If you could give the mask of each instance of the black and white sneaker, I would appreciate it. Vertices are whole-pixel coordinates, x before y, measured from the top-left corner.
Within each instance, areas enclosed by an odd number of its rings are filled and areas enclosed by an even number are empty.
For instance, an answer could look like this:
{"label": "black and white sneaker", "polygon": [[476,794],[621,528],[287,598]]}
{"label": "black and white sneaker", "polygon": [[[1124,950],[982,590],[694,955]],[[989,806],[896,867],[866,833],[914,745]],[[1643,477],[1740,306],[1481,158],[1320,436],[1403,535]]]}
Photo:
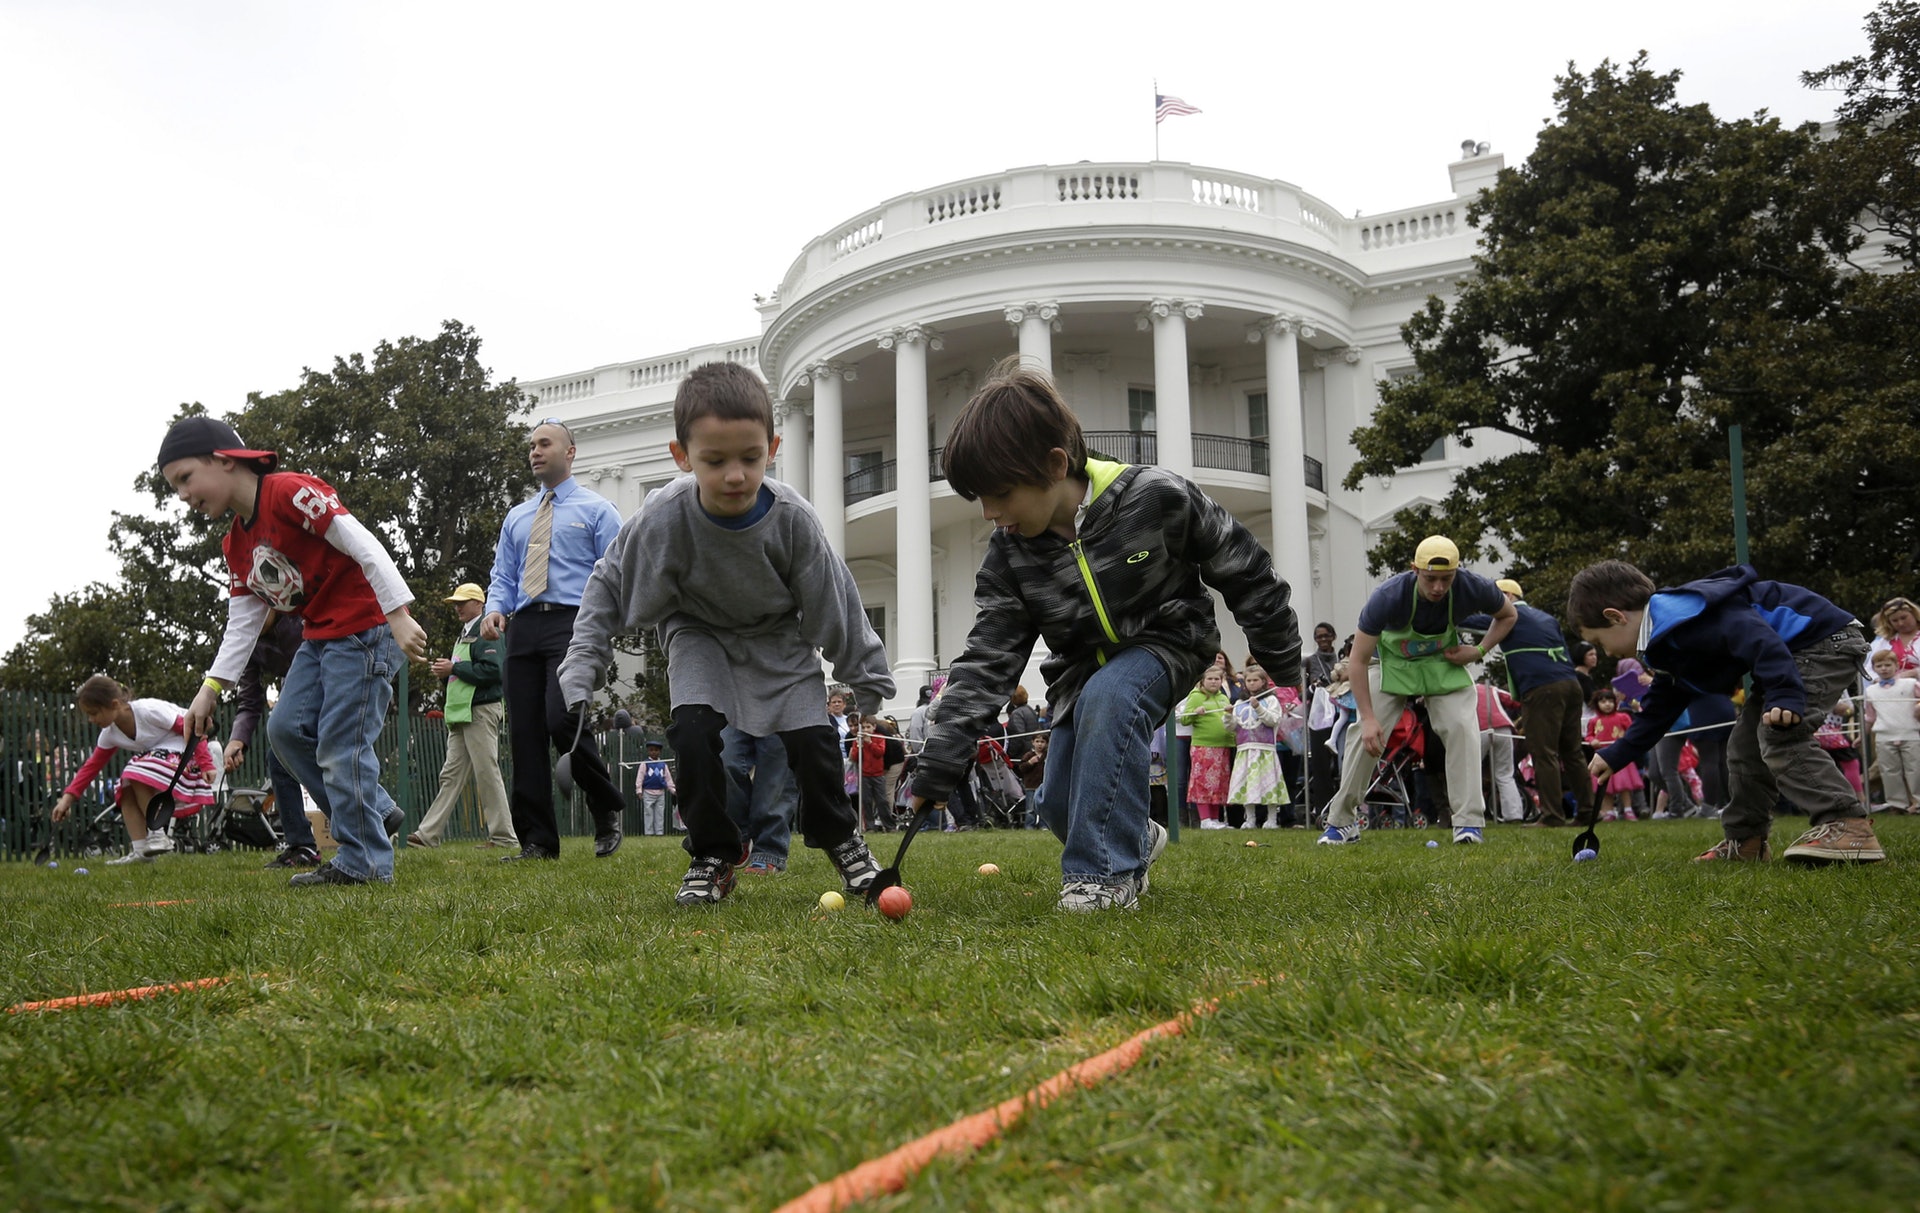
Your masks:
{"label": "black and white sneaker", "polygon": [[291,868],[316,868],[323,862],[316,848],[308,846],[293,846],[285,849],[264,866],[268,869]]}
{"label": "black and white sneaker", "polygon": [[694,857],[675,897],[676,905],[687,906],[714,904],[724,899],[736,885],[735,862],[709,857]]}
{"label": "black and white sneaker", "polygon": [[844,880],[846,894],[863,897],[882,869],[860,836],[855,835],[840,845],[830,848],[827,854]]}
{"label": "black and white sneaker", "polygon": [[374,879],[353,876],[337,868],[329,860],[311,871],[297,874],[290,878],[289,884],[293,887],[337,886],[356,886],[378,883]]}

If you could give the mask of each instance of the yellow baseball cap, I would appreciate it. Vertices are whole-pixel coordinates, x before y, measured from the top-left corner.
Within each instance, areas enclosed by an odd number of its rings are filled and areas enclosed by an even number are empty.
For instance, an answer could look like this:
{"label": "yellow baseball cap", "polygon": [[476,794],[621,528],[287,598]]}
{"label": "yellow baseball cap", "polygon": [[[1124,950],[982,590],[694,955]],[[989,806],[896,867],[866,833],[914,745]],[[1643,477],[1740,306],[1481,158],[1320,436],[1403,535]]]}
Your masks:
{"label": "yellow baseball cap", "polygon": [[445,601],[450,602],[475,601],[484,603],[486,599],[485,593],[480,586],[474,583],[463,583],[455,589]]}
{"label": "yellow baseball cap", "polygon": [[1511,594],[1516,598],[1525,598],[1521,585],[1515,580],[1508,578],[1496,580],[1496,587],[1502,591]]}
{"label": "yellow baseball cap", "polygon": [[1412,567],[1419,570],[1442,571],[1454,571],[1460,567],[1459,549],[1451,540],[1443,536],[1435,535],[1425,539],[1418,545]]}

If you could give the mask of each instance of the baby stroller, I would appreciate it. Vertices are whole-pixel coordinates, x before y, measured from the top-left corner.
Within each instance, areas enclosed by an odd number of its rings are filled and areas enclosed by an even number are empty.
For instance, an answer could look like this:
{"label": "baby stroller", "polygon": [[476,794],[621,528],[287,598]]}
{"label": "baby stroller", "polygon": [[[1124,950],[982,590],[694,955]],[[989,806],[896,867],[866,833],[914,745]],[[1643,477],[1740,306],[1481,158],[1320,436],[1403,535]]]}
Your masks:
{"label": "baby stroller", "polygon": [[1377,762],[1373,776],[1362,798],[1361,819],[1368,829],[1408,827],[1418,824],[1413,806],[1414,772],[1424,760],[1424,730],[1414,710],[1406,708],[1389,736],[1384,750]]}
{"label": "baby stroller", "polygon": [[972,781],[976,804],[982,822],[1002,829],[1021,825],[1021,803],[1025,800],[1026,791],[1012,770],[1003,747],[993,738],[982,738],[978,744],[975,763],[969,777]]}
{"label": "baby stroller", "polygon": [[44,830],[33,853],[32,861],[36,867],[44,864],[57,852],[89,859],[126,854],[128,843],[117,804],[82,800],[75,808],[94,810],[91,816],[81,819],[77,814],[58,827],[50,819],[50,809],[39,818]]}
{"label": "baby stroller", "polygon": [[274,793],[248,788],[225,788],[223,783],[221,793],[212,807],[200,815],[196,844],[205,854],[235,848],[276,851],[282,848],[281,836],[273,820]]}

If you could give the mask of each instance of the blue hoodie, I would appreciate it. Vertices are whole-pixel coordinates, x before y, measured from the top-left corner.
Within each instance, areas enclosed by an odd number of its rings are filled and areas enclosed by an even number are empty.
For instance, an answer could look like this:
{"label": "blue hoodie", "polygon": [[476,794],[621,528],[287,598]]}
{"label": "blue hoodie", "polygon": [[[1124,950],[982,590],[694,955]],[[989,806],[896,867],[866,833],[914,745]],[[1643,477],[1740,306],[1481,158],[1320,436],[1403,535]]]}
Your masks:
{"label": "blue hoodie", "polygon": [[1599,753],[1615,771],[1640,757],[1671,728],[1697,696],[1732,694],[1745,674],[1752,673],[1755,692],[1768,708],[1782,708],[1804,717],[1807,711],[1806,695],[1793,654],[1857,623],[1850,614],[1817,594],[1793,584],[1760,580],[1752,566],[1740,565],[1653,595],[1647,606],[1647,635],[1640,656],[1655,678],[1642,700],[1643,710],[1625,736]]}
{"label": "blue hoodie", "polygon": [[[1574,681],[1578,676],[1570,663],[1567,643],[1556,619],[1522,601],[1515,601],[1516,622],[1500,646],[1514,694],[1523,698],[1540,687],[1559,681]],[[1460,625],[1484,634],[1492,625],[1492,616],[1482,613],[1461,620]]]}

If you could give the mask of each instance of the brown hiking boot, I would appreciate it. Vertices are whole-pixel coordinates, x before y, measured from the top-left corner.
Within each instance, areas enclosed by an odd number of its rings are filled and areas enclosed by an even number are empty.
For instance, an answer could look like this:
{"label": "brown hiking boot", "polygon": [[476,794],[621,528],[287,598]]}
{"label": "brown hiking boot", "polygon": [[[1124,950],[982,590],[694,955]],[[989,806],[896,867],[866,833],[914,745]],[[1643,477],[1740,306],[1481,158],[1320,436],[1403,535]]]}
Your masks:
{"label": "brown hiking boot", "polygon": [[1885,854],[1869,819],[1862,817],[1830,820],[1806,832],[1783,852],[1783,858],[1792,861],[1811,864],[1845,862],[1879,862],[1885,860]]}
{"label": "brown hiking boot", "polygon": [[1722,860],[1753,862],[1765,862],[1771,859],[1770,845],[1765,837],[1755,837],[1742,840],[1724,839],[1713,847],[1694,858],[1693,862],[1698,863]]}

